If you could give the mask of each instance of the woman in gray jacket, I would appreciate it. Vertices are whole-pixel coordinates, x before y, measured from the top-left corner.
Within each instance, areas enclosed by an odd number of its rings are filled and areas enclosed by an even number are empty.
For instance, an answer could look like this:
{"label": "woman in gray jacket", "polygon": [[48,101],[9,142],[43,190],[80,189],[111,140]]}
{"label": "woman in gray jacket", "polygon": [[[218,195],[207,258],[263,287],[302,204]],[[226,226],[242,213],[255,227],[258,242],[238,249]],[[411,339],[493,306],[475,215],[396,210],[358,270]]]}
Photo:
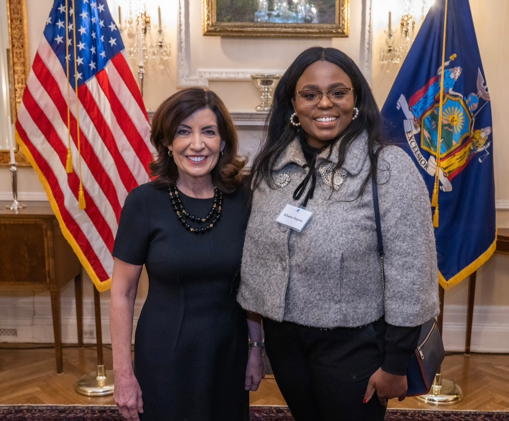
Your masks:
{"label": "woman in gray jacket", "polygon": [[[407,390],[406,369],[420,332],[420,326],[438,313],[438,287],[435,243],[428,192],[418,170],[405,152],[396,146],[384,146],[375,164],[375,151],[383,144],[379,111],[366,80],[354,62],[341,51],[331,48],[314,47],[301,53],[285,73],[276,89],[266,139],[252,169],[252,210],[245,241],[238,301],[247,310],[261,314],[263,318],[267,353],[280,389],[296,421],[383,420],[388,398],[404,399]],[[381,222],[385,252],[385,285],[379,265],[371,181],[376,166]]]}

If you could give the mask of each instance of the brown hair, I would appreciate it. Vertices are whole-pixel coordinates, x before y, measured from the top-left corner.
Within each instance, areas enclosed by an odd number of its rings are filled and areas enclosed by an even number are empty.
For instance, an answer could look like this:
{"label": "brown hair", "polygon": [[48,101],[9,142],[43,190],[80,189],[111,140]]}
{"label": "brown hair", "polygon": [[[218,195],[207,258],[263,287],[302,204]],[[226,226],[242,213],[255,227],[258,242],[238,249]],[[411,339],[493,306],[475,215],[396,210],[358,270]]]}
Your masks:
{"label": "brown hair", "polygon": [[225,143],[225,148],[216,165],[211,172],[212,182],[220,190],[226,193],[231,193],[239,187],[243,180],[242,169],[247,164],[247,159],[240,158],[238,154],[238,137],[231,116],[221,99],[212,91],[199,88],[188,88],[175,93],[163,102],[155,112],[152,121],[151,135],[150,139],[157,151],[157,155],[154,161],[150,163],[151,176],[155,177],[154,186],[161,189],[167,188],[178,179],[178,168],[173,158],[169,158],[167,147],[172,144],[178,127],[182,122],[196,111],[207,108],[214,112],[217,119],[217,124],[220,136]]}

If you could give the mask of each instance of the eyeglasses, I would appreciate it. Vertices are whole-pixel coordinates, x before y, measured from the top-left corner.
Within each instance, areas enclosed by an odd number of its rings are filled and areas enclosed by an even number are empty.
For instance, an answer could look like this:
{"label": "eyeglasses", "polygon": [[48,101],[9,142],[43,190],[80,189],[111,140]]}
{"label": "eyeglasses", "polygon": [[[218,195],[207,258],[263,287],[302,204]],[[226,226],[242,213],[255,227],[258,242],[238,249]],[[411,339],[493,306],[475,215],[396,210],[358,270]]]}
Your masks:
{"label": "eyeglasses", "polygon": [[335,88],[325,92],[314,90],[304,90],[296,92],[299,96],[306,104],[311,105],[317,105],[322,99],[325,94],[331,102],[335,104],[339,104],[344,102],[349,93],[355,90],[351,87],[349,88],[345,88]]}

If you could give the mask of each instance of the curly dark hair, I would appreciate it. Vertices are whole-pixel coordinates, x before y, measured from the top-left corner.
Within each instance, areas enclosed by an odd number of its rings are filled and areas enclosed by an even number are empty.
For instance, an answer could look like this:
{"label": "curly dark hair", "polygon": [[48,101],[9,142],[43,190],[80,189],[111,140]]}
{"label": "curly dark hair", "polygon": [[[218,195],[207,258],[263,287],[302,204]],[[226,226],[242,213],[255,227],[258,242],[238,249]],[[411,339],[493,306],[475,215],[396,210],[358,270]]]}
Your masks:
{"label": "curly dark hair", "polygon": [[291,100],[295,97],[295,89],[299,79],[308,66],[318,61],[325,61],[335,64],[347,74],[352,82],[356,98],[356,106],[360,111],[359,115],[331,144],[341,139],[339,148],[337,170],[343,165],[347,149],[353,140],[366,130],[368,135],[368,152],[372,163],[370,173],[362,185],[361,193],[375,169],[373,148],[377,144],[386,144],[382,136],[382,126],[380,113],[367,81],[356,64],[343,52],[334,48],[312,47],[302,52],[295,60],[286,71],[275,89],[272,108],[267,118],[268,124],[267,135],[259,153],[255,159],[252,168],[252,184],[256,188],[263,179],[273,188],[272,171],[273,165],[287,146],[297,135],[306,136],[304,131],[290,124],[290,117],[294,111]]}
{"label": "curly dark hair", "polygon": [[150,139],[157,151],[157,158],[150,164],[151,176],[156,178],[153,183],[156,188],[167,188],[178,179],[179,175],[174,159],[168,156],[168,146],[172,144],[178,127],[183,121],[197,111],[203,109],[209,109],[214,112],[217,119],[217,124],[220,136],[225,143],[223,154],[211,173],[213,184],[220,190],[226,193],[232,193],[242,184],[243,178],[242,170],[248,161],[238,156],[238,140],[237,133],[230,114],[221,99],[212,91],[201,88],[188,88],[175,93],[163,102],[154,113]]}

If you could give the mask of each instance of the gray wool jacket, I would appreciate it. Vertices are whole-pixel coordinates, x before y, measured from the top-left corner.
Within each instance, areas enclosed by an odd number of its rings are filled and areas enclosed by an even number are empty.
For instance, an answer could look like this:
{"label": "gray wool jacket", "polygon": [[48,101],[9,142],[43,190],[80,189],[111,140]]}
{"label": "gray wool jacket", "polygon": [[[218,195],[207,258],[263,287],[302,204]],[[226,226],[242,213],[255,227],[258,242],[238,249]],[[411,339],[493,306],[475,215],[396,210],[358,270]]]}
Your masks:
{"label": "gray wool jacket", "polygon": [[367,153],[367,135],[364,133],[352,142],[347,151],[344,164],[334,177],[339,188],[333,190],[319,170],[329,163],[336,164],[338,142],[320,153],[316,160],[317,179],[314,195],[306,207],[314,214],[301,234],[275,222],[286,204],[298,205],[302,199],[296,201],[292,197],[294,191],[309,171],[298,138],[289,144],[276,163],[273,170],[274,179],[285,179],[291,182],[271,188],[263,181],[253,194],[252,210],[247,229],[242,262],[242,276],[237,298],[243,308],[274,320],[294,322],[302,325],[323,328],[364,326],[384,316],[387,323],[397,326],[418,326],[439,313],[437,258],[428,191],[415,165],[403,150],[395,146],[387,146],[380,153],[378,167],[379,198],[385,257],[385,270],[386,280],[384,288],[377,252],[377,242],[371,182],[367,183],[364,194],[359,197],[360,188],[369,172],[370,162]]}

